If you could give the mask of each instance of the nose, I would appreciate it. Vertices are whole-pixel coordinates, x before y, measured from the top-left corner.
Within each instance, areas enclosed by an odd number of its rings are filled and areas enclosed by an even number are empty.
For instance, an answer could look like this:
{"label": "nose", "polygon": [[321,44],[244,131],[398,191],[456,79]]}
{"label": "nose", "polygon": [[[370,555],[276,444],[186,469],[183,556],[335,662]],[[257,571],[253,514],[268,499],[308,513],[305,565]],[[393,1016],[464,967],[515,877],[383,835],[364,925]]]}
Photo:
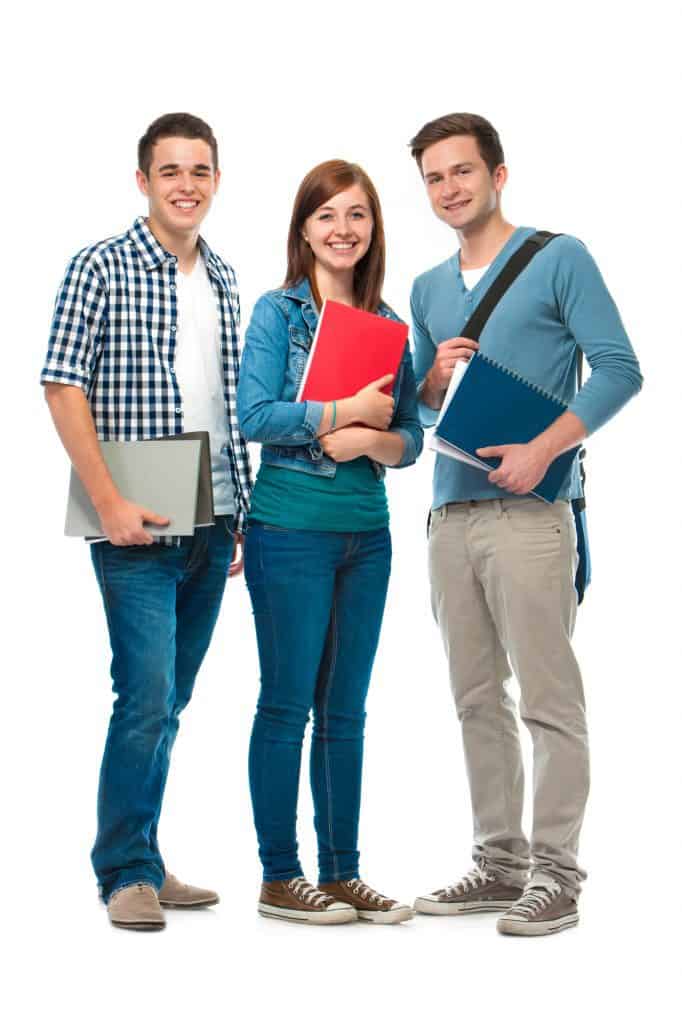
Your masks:
{"label": "nose", "polygon": [[178,185],[180,190],[184,193],[191,193],[194,189],[194,184],[190,172],[186,171],[180,175],[180,179]]}
{"label": "nose", "polygon": [[455,198],[459,191],[459,187],[456,178],[445,179],[442,186],[441,195],[443,199],[449,200]]}

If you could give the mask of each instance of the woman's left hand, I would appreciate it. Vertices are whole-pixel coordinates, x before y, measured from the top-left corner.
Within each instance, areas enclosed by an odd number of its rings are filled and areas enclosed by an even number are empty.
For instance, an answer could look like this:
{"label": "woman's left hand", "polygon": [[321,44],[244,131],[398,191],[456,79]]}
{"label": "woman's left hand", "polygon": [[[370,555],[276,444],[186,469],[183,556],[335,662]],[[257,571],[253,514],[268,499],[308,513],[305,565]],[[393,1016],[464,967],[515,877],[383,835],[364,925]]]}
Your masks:
{"label": "woman's left hand", "polygon": [[372,429],[363,427],[346,427],[324,435],[319,438],[323,451],[336,462],[344,462],[352,460],[367,453],[375,433]]}

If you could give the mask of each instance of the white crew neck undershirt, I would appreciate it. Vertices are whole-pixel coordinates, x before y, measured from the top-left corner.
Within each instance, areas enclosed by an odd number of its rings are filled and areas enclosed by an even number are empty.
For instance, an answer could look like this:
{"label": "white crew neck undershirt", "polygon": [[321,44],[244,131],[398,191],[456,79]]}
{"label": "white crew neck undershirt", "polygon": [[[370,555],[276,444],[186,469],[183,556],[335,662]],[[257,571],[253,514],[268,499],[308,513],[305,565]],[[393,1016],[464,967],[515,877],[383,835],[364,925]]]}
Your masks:
{"label": "white crew neck undershirt", "polygon": [[210,282],[203,258],[199,254],[192,270],[188,275],[178,271],[176,282],[178,311],[178,328],[176,341],[175,372],[182,400],[183,420],[183,431],[208,431],[210,439],[212,478],[215,513],[221,515],[232,514],[235,510],[234,492],[227,449],[229,443],[224,395],[220,320],[217,299]]}
{"label": "white crew neck undershirt", "polygon": [[485,274],[489,268],[490,264],[483,267],[471,269],[461,269],[462,277],[467,290],[472,290]]}

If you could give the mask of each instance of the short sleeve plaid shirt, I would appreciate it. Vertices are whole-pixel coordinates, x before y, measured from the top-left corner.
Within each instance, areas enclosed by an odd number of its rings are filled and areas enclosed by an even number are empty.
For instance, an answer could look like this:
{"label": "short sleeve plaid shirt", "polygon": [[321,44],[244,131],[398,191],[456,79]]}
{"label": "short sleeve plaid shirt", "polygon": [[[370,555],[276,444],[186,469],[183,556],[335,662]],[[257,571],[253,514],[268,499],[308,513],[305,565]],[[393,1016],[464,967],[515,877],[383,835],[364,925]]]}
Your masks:
{"label": "short sleeve plaid shirt", "polygon": [[[175,345],[177,329],[177,259],[160,245],[141,216],[129,231],[86,248],[71,260],[57,297],[41,384],[52,382],[80,386],[87,395],[99,440],[131,441],[173,435],[183,431],[182,398],[175,377]],[[230,442],[228,452],[237,510],[235,528],[244,529],[251,489],[251,473],[246,443],[239,432],[236,409],[239,358],[238,339],[240,309],[235,273],[200,239],[200,247],[219,308],[225,408]]]}

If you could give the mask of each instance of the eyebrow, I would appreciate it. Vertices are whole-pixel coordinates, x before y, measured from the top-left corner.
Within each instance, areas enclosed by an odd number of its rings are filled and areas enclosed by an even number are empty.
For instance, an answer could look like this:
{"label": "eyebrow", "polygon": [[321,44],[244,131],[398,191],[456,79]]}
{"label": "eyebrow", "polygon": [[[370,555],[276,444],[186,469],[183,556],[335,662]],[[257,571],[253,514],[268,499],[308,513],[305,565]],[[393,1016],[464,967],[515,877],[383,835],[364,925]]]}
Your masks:
{"label": "eyebrow", "polygon": [[[462,161],[462,162],[452,165],[445,170],[452,170],[457,171],[464,167],[473,165],[473,161]],[[425,178],[428,178],[434,175],[438,175],[444,173],[441,169],[435,169],[425,173]]]}
{"label": "eyebrow", "polygon": [[[357,209],[367,210],[368,208],[367,206],[361,203],[357,203],[348,208],[352,210]],[[336,212],[336,208],[331,206],[323,206],[319,208],[322,210],[327,210],[332,212]]]}
{"label": "eyebrow", "polygon": [[[159,167],[159,172],[167,170],[176,170],[181,166],[177,163],[168,163]],[[211,171],[211,166],[203,163],[199,163],[194,165],[193,166],[192,170],[204,170]]]}

